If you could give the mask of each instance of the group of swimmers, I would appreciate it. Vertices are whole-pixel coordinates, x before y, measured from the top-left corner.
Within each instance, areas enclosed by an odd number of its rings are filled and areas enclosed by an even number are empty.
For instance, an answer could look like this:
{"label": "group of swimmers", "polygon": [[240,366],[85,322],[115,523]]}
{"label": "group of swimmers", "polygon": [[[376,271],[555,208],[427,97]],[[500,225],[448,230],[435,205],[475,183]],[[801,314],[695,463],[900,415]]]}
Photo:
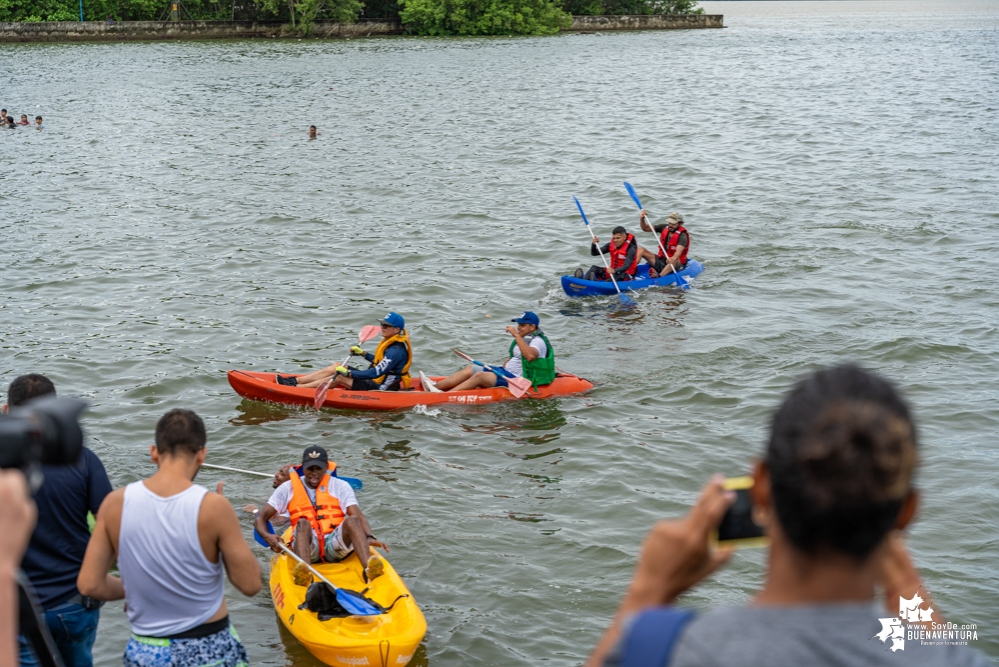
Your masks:
{"label": "group of swimmers", "polygon": [[[615,227],[612,232],[612,241],[600,248],[598,238],[594,235],[590,250],[592,256],[604,255],[608,257],[610,269],[615,281],[621,282],[635,279],[640,261],[645,260],[650,266],[649,277],[654,278],[683,270],[687,265],[690,246],[690,234],[684,226],[684,219],[682,214],[675,212],[670,215],[666,223],[651,226],[646,212],[643,208],[640,213],[640,225],[643,230],[657,234],[657,251],[640,247],[634,235],[627,232],[626,228],[622,226]],[[590,280],[606,281],[611,279],[606,267],[593,264],[587,272],[580,268],[576,270],[575,277]]]}
{"label": "group of swimmers", "polygon": [[[27,126],[31,125],[26,114],[21,114],[20,121],[15,121],[14,116],[12,115],[8,115],[8,111],[5,109],[0,109],[0,127],[8,129],[14,129],[19,126]],[[35,117],[35,126],[40,130],[43,126],[43,120],[40,115]]]}

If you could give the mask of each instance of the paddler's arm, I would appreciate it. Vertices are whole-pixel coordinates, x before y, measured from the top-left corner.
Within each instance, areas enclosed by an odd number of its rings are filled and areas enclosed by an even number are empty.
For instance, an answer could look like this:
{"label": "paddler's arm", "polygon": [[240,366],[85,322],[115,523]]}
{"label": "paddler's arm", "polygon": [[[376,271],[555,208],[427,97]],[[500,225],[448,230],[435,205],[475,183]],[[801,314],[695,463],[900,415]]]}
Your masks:
{"label": "paddler's arm", "polygon": [[391,345],[385,352],[385,354],[381,361],[376,365],[364,370],[351,370],[348,377],[359,379],[367,379],[372,380],[385,374],[388,368],[398,362],[405,361],[406,352],[402,345]]}
{"label": "paddler's arm", "polygon": [[[677,268],[678,260],[681,256],[687,244],[682,243],[678,243],[678,244],[674,253],[668,260],[670,264]],[[687,237],[686,233],[681,233],[678,241],[686,241]]]}
{"label": "paddler's arm", "polygon": [[648,534],[642,548],[633,578],[612,623],[586,663],[586,667],[602,667],[607,657],[622,639],[622,628],[631,617],[649,607],[672,604],[678,596],[711,574],[731,556],[731,551],[713,551],[710,546],[710,535],[719,525],[727,509],[734,501],[734,492],[724,490],[724,478],[717,474],[705,486],[697,503],[685,518],[658,522]]}
{"label": "paddler's arm", "polygon": [[375,546],[390,551],[385,543],[374,538],[372,530],[368,521],[360,509],[358,505],[352,505],[347,508],[346,515],[357,518],[366,537],[369,546]]}
{"label": "paddler's arm", "polygon": [[621,270],[623,271],[623,268],[631,266],[635,259],[638,249],[638,243],[632,243],[627,251],[625,259],[624,264]]}
{"label": "paddler's arm", "polygon": [[648,221],[648,214],[643,208],[640,212],[640,225],[642,230],[646,232],[654,232]]}
{"label": "paddler's arm", "polygon": [[264,504],[263,508],[255,515],[254,522],[254,526],[258,534],[263,537],[273,551],[277,553],[282,553],[279,546],[280,538],[268,530],[267,523],[277,514],[277,510],[269,504]]}
{"label": "paddler's arm", "polygon": [[123,487],[109,494],[102,503],[96,517],[96,522],[88,544],[77,580],[77,588],[82,595],[96,599],[108,601],[122,599],[126,597],[121,578],[108,574],[116,556],[114,543],[111,538],[112,533],[117,534],[120,530],[124,493]]}
{"label": "paddler's arm", "polygon": [[523,359],[531,361],[536,360],[540,353],[536,348],[531,347],[529,343],[518,333],[517,327],[511,325],[506,328],[507,332],[511,334],[516,340],[517,346],[521,353]]}
{"label": "paddler's arm", "polygon": [[247,596],[253,596],[261,590],[262,584],[260,564],[252,552],[243,535],[238,518],[232,505],[222,496],[215,494],[206,494],[202,503],[201,513],[199,517],[199,533],[205,518],[209,525],[217,531],[217,543],[219,551],[219,557],[222,561],[230,582],[242,593]]}

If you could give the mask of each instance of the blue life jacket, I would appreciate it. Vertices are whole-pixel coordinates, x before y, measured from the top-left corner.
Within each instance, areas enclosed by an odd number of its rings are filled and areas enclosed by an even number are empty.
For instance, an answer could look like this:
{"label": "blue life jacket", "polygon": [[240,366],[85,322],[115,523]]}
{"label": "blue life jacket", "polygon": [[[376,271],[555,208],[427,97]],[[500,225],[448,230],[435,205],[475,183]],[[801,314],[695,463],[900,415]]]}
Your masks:
{"label": "blue life jacket", "polygon": [[694,611],[668,606],[649,609],[637,614],[621,643],[619,667],[664,667],[669,664],[672,652],[684,628],[695,616]]}

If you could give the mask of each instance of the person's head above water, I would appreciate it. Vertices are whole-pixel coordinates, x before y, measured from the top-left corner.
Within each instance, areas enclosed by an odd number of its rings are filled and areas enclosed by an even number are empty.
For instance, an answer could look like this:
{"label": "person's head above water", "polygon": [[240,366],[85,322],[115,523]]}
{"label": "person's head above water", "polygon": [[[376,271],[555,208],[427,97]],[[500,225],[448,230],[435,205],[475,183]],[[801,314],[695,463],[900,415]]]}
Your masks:
{"label": "person's head above water", "polygon": [[904,528],[915,512],[916,494],[911,485],[917,462],[917,435],[906,404],[889,381],[855,366],[849,365],[820,370],[797,385],[774,415],[764,463],[757,469],[757,483],[765,492],[766,484],[759,484],[761,477],[769,477],[769,498],[756,497],[774,508],[780,535],[797,551],[807,557],[848,556],[860,564],[868,559],[894,528]]}
{"label": "person's head above water", "polygon": [[36,116],[35,119],[37,125],[40,126],[42,125],[42,117],[39,115],[40,116]]}
{"label": "person's head above water", "polygon": [[379,320],[381,327],[381,331],[383,338],[389,338],[401,332],[405,327],[405,321],[402,316],[394,312],[389,312],[385,317]]}
{"label": "person's head above water", "polygon": [[317,488],[324,477],[328,468],[329,461],[327,452],[324,448],[317,446],[311,446],[306,448],[303,454],[302,464],[303,472],[306,483],[311,488]]}
{"label": "person's head above water", "polygon": [[317,135],[317,129],[315,125],[311,125],[309,129],[309,134],[310,138],[315,138]]}
{"label": "person's head above water", "polygon": [[21,117],[21,124],[28,124],[28,118],[26,114],[22,114]]}

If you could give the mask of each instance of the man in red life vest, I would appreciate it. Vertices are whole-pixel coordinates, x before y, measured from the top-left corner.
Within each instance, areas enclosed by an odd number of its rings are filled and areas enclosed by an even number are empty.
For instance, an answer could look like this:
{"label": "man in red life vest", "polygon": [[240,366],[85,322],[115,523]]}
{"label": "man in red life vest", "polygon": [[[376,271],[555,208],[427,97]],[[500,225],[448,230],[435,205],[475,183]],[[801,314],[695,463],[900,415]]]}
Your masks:
{"label": "man in red life vest", "polygon": [[[384,572],[384,563],[378,554],[370,552],[370,547],[375,546],[390,551],[385,544],[374,537],[369,524],[359,507],[352,489],[348,483],[330,474],[336,464],[330,464],[327,452],[319,446],[311,446],[304,451],[302,467],[290,470],[289,479],[277,486],[267,504],[255,517],[255,528],[275,552],[281,553],[278,536],[268,532],[267,522],[277,514],[290,513],[293,532],[292,548],[306,562],[339,562],[355,550],[369,582]],[[304,585],[311,583],[311,576],[303,564],[299,564],[295,570],[295,582]]]}
{"label": "man in red life vest", "polygon": [[[654,232],[659,236],[659,241],[652,250],[643,247],[639,253],[639,260],[645,260],[650,266],[649,277],[654,278],[661,275],[665,276],[673,271],[680,271],[686,267],[690,241],[689,234],[683,225],[684,219],[681,213],[672,212],[666,224],[655,225],[654,231],[650,225],[644,208],[640,213],[640,223],[643,231]],[[659,247],[660,242],[665,249],[667,256],[663,258],[663,251]]]}
{"label": "man in red life vest", "polygon": [[[639,247],[636,239],[621,226],[617,226],[613,229],[611,242],[598,249],[599,240],[594,237],[590,250],[592,256],[600,256],[601,250],[609,262],[615,280],[620,282],[634,279],[639,259],[638,255]],[[611,280],[604,266],[592,265],[585,275],[586,280]],[[576,277],[584,277],[580,268],[576,273]]]}

